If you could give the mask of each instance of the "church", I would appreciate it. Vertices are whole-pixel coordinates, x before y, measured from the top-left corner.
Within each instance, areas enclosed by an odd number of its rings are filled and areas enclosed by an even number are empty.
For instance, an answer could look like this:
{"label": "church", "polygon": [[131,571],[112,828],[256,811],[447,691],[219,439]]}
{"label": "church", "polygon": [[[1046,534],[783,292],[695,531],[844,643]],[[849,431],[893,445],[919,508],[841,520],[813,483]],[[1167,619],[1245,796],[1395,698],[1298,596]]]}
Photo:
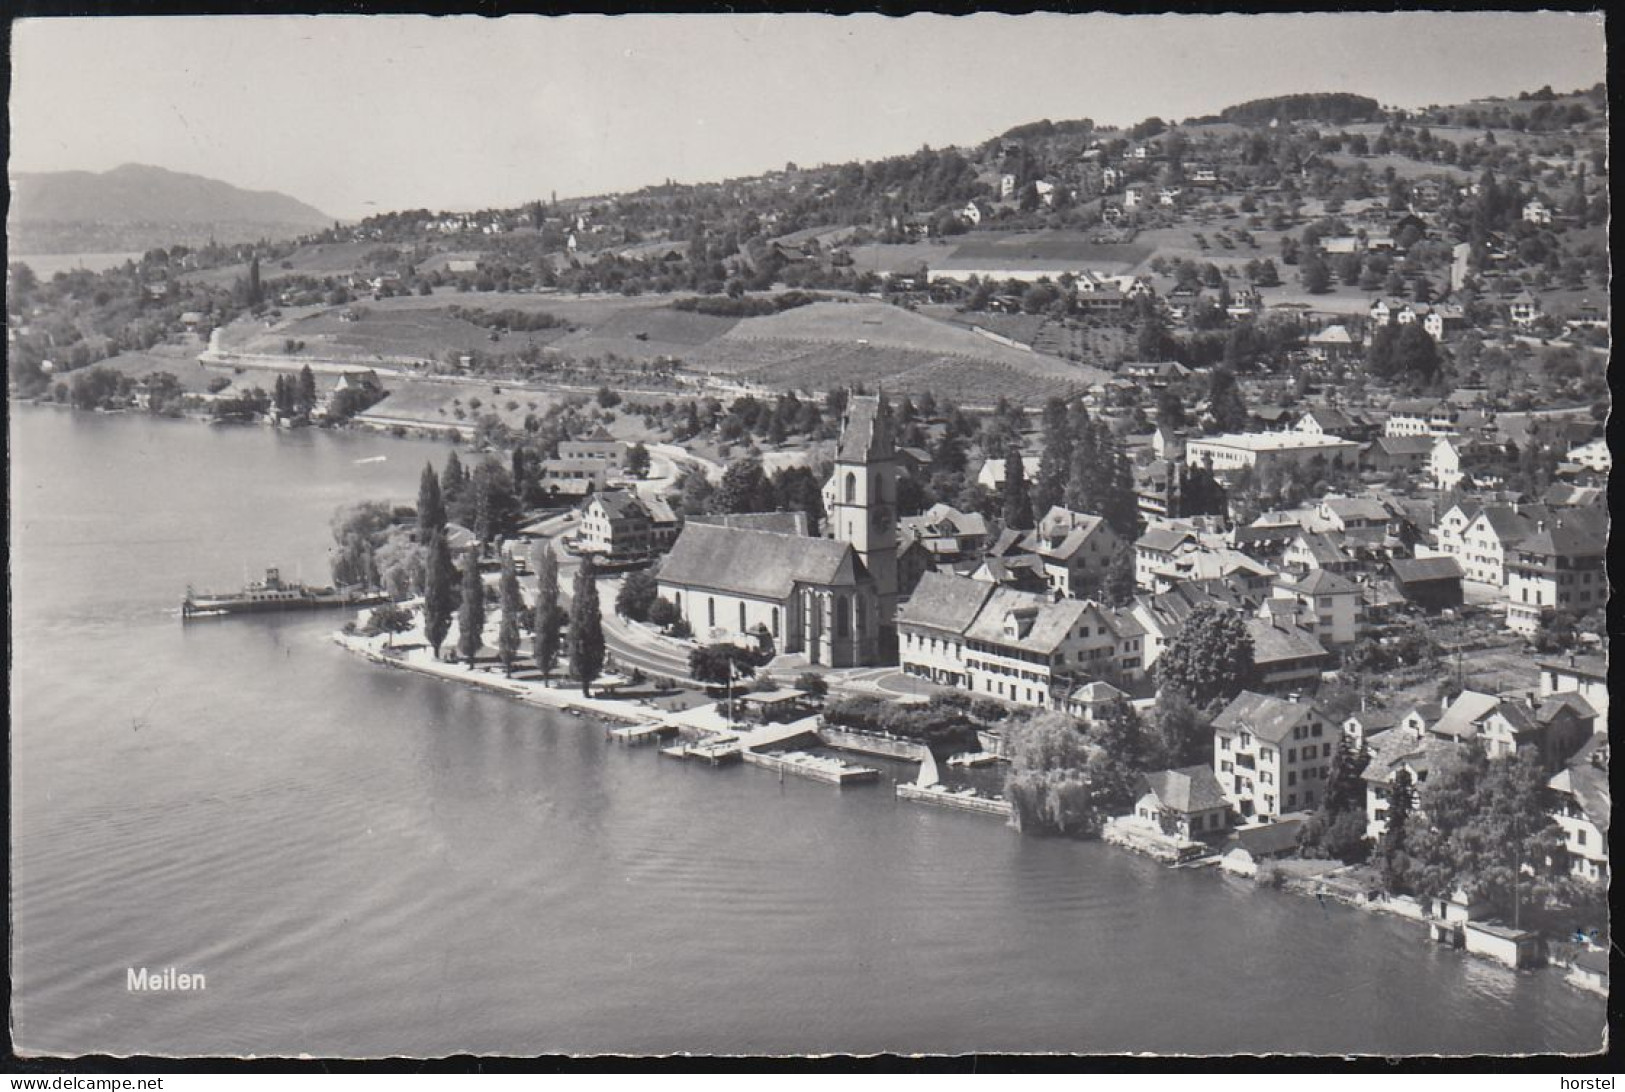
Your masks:
{"label": "church", "polygon": [[658,571],[659,593],[674,604],[696,638],[706,642],[767,635],[777,653],[803,653],[812,664],[831,668],[880,664],[893,638],[892,620],[899,596],[896,497],[898,469],[889,411],[879,396],[852,396],[844,413],[833,475],[823,491],[828,538],[809,537],[765,526],[692,522],[686,525]]}

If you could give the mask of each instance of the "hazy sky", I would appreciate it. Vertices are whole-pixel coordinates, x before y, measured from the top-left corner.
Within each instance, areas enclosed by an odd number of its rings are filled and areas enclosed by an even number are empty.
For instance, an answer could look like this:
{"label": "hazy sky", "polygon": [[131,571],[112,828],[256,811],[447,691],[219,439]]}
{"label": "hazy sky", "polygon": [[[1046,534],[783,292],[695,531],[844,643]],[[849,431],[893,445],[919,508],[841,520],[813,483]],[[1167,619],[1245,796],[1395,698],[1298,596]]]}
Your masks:
{"label": "hazy sky", "polygon": [[1239,16],[692,16],[447,18],[294,16],[46,19],[13,24],[12,170],[107,169],[135,161],[215,177],[246,188],[280,190],[345,219],[396,208],[456,209],[513,206],[533,198],[613,192],[671,179],[694,182],[758,173],[792,160],[805,165],[902,154],[922,146],[971,145],[1024,121],[1086,117],[1109,125],[1207,114],[1249,98],[1302,91],[1352,91],[1405,107],[1552,87],[1564,91],[1605,79],[1604,38],[1600,14],[1423,14]]}

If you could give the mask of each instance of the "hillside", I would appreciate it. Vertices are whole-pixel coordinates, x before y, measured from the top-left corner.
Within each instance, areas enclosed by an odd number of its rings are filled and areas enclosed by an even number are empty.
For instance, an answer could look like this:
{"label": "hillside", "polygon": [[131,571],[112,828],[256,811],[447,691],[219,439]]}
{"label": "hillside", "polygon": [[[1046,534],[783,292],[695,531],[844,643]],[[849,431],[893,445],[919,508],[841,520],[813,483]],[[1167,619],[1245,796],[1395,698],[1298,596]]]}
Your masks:
{"label": "hillside", "polygon": [[76,171],[13,174],[9,224],[14,252],[58,253],[75,251],[132,250],[217,239],[222,242],[293,236],[332,227],[332,217],[294,198],[277,192],[245,190],[217,180],[139,164],[127,164],[103,173]]}

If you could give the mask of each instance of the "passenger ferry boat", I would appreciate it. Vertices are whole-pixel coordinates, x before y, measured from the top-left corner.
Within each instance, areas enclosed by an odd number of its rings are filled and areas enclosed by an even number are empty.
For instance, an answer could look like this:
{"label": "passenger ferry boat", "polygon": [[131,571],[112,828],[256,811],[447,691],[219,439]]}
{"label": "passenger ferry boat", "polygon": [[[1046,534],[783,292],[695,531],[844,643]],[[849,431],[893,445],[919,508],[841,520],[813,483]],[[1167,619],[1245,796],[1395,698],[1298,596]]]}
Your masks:
{"label": "passenger ferry boat", "polygon": [[241,591],[233,593],[196,592],[189,586],[181,608],[182,620],[222,616],[232,614],[314,609],[332,607],[359,607],[383,602],[387,597],[383,592],[359,587],[333,588],[313,588],[298,582],[284,582],[277,568],[269,568],[263,581],[249,582]]}

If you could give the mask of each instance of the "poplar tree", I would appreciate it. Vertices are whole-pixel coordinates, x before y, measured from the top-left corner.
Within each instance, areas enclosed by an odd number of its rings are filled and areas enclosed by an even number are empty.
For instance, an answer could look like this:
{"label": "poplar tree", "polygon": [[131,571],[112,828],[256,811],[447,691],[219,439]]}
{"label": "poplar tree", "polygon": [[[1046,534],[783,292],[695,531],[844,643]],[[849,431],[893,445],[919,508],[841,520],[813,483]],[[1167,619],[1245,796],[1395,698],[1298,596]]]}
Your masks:
{"label": "poplar tree", "polygon": [[1004,462],[1003,515],[1005,527],[1018,530],[1031,530],[1035,525],[1032,501],[1028,491],[1023,462],[1019,445],[1013,442],[1007,447]]}
{"label": "poplar tree", "polygon": [[301,369],[299,376],[297,397],[298,407],[301,413],[308,415],[313,411],[317,400],[316,385],[314,375],[309,365],[305,364]]}
{"label": "poplar tree", "polygon": [[427,545],[435,535],[445,532],[446,513],[438,478],[431,463],[426,463],[420,481],[417,506],[418,542]]}
{"label": "poplar tree", "polygon": [[1046,513],[1053,507],[1064,503],[1067,480],[1071,472],[1072,440],[1068,407],[1060,397],[1051,397],[1045,404],[1043,415],[1045,439],[1036,486],[1033,495],[1033,507],[1037,513]]}
{"label": "poplar tree", "polygon": [[560,652],[560,629],[563,619],[559,601],[558,560],[552,549],[544,543],[537,558],[538,590],[534,611],[533,635],[535,664],[546,682],[556,666]]}
{"label": "poplar tree", "polygon": [[456,587],[457,575],[444,533],[435,533],[428,545],[424,593],[424,620],[425,634],[438,660],[442,644],[449,632],[452,613],[456,603]]}
{"label": "poplar tree", "polygon": [[521,629],[521,617],[524,607],[514,561],[511,557],[504,560],[500,585],[501,618],[498,642],[499,655],[506,674],[511,676],[520,645]]}
{"label": "poplar tree", "polygon": [[481,648],[485,618],[484,586],[479,573],[478,551],[471,549],[466,556],[462,576],[461,605],[458,617],[459,640],[457,649],[466,659],[469,666],[473,666],[478,652]]}
{"label": "poplar tree", "polygon": [[590,697],[590,684],[601,674],[605,661],[605,647],[599,598],[592,558],[585,556],[575,576],[570,607],[569,665],[571,674],[580,680],[583,696]]}

